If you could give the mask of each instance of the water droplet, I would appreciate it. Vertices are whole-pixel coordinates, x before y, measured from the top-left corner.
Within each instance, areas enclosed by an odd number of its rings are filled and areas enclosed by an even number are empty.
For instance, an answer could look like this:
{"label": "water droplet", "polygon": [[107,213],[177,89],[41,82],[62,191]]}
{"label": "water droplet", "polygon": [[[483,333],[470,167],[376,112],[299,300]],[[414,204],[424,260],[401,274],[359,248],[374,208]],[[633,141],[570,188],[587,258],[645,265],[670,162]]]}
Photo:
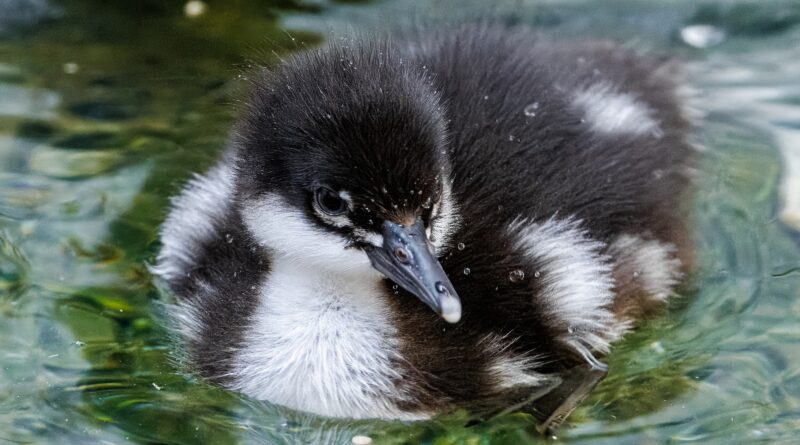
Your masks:
{"label": "water droplet", "polygon": [[384,194],[388,194],[388,191],[386,187],[382,187],[381,190],[382,193]]}
{"label": "water droplet", "polygon": [[203,1],[197,0],[192,0],[187,2],[184,6],[184,13],[187,17],[194,18],[198,17],[204,14],[207,10],[207,5]]}
{"label": "water droplet", "polygon": [[514,136],[510,134],[508,139],[513,142],[515,140]]}
{"label": "water droplet", "polygon": [[534,273],[534,277],[539,278],[541,274],[540,271],[535,271]]}
{"label": "water droplet", "polygon": [[468,275],[472,272],[471,271],[469,267],[465,267],[463,270],[464,275]]}
{"label": "water droplet", "polygon": [[484,101],[485,100],[487,100],[490,98],[488,97],[490,96],[487,95],[483,96]]}
{"label": "water droplet", "polygon": [[520,269],[515,269],[517,270],[512,270],[509,274],[509,280],[513,283],[518,283],[524,280],[525,275],[524,271]]}
{"label": "water droplet", "polygon": [[79,72],[80,68],[78,64],[73,62],[69,62],[64,64],[62,68],[63,68],[64,73],[72,75],[73,74],[75,74]]}
{"label": "water droplet", "polygon": [[397,290],[399,287],[399,285],[395,284],[392,285],[392,290]]}
{"label": "water droplet", "polygon": [[86,343],[82,341],[78,340],[77,339],[74,343],[77,347],[81,347],[85,346]]}
{"label": "water droplet", "polygon": [[680,31],[680,36],[685,43],[696,48],[708,48],[722,43],[726,37],[725,31],[712,25],[702,24],[697,24],[684,27]]}
{"label": "water droplet", "polygon": [[430,209],[432,205],[432,200],[429,196],[422,204],[422,208],[426,209]]}
{"label": "water droplet", "polygon": [[572,326],[568,326],[568,333],[572,334],[573,333],[575,332],[574,328]]}
{"label": "water droplet", "polygon": [[635,278],[638,278],[640,276],[640,272],[639,271],[635,271],[633,274],[634,279]]}
{"label": "water droplet", "polygon": [[361,435],[357,435],[352,437],[351,442],[354,445],[369,445],[373,443],[372,439],[368,436]]}
{"label": "water droplet", "polygon": [[535,117],[536,115],[536,111],[539,107],[539,103],[537,102],[533,102],[524,108],[524,114],[529,117]]}
{"label": "water droplet", "polygon": [[225,235],[226,242],[229,244],[230,244],[234,241],[234,237],[231,234],[227,233]]}
{"label": "water droplet", "polygon": [[457,244],[457,248],[459,251],[463,251],[465,248],[465,244],[460,242],[460,243]]}

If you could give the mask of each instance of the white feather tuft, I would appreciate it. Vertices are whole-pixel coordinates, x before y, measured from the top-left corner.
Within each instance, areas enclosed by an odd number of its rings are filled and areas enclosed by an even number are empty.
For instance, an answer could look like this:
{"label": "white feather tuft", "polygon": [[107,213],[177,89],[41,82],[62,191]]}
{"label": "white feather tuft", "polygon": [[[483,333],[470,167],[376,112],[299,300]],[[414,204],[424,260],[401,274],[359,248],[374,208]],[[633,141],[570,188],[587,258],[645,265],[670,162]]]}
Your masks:
{"label": "white feather tuft", "polygon": [[535,357],[511,353],[508,348],[513,344],[513,340],[507,340],[506,336],[501,336],[497,334],[489,334],[480,341],[486,357],[495,357],[488,363],[486,372],[495,385],[495,389],[504,390],[516,387],[536,387],[547,381],[548,377],[542,374],[532,371],[539,362]]}
{"label": "white feather tuft", "polygon": [[610,246],[609,252],[619,257],[630,258],[632,265],[635,269],[636,279],[647,293],[653,298],[660,301],[666,301],[673,293],[673,288],[679,281],[681,277],[680,267],[681,263],[679,259],[675,257],[676,248],[673,244],[652,240],[643,239],[637,236],[625,234],[618,237]]}
{"label": "white feather tuft", "polygon": [[580,227],[580,222],[571,218],[560,220],[554,217],[541,223],[530,223],[525,220],[517,220],[510,225],[509,232],[516,241],[516,246],[541,266],[537,279],[541,280],[544,290],[542,296],[551,316],[564,323],[566,330],[559,340],[575,349],[588,363],[597,368],[606,368],[594,356],[594,352],[607,353],[611,343],[618,338],[619,332],[614,328],[615,320],[609,309],[613,299],[610,259],[601,254],[604,244],[590,238],[587,232]]}
{"label": "white feather tuft", "polygon": [[233,191],[234,176],[233,167],[228,159],[224,159],[204,175],[195,175],[184,187],[181,194],[173,199],[170,213],[161,228],[161,239],[162,247],[157,257],[156,265],[149,268],[152,273],[168,281],[184,275],[194,262],[196,252],[192,249],[214,235],[217,223],[228,209]]}
{"label": "white feather tuft", "polygon": [[590,86],[576,93],[573,99],[573,105],[583,111],[586,121],[596,131],[602,133],[627,133],[639,135],[646,135],[661,136],[663,133],[653,115],[653,110],[630,93],[620,93],[608,83],[599,83]]}
{"label": "white feather tuft", "polygon": [[444,179],[442,187],[442,196],[433,209],[433,216],[429,230],[429,237],[437,252],[441,252],[444,247],[447,246],[452,236],[458,229],[460,225],[461,219],[458,211],[458,207],[452,194],[452,186],[448,179]]}

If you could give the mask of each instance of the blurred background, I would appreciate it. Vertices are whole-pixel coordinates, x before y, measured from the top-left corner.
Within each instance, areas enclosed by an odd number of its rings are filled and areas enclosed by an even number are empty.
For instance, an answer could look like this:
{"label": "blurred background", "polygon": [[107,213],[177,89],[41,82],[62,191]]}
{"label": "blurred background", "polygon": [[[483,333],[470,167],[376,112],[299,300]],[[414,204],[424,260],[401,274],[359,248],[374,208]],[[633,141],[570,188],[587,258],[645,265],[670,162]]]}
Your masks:
{"label": "blurred background", "polygon": [[689,84],[700,92],[697,106],[702,113],[703,169],[690,210],[701,261],[690,291],[665,315],[621,343],[610,359],[610,376],[549,443],[605,444],[692,443],[800,443],[800,183],[800,3],[795,0],[732,1],[560,0],[445,1],[387,0],[253,0],[203,1],[0,0],[0,443],[117,444],[350,443],[354,435],[368,435],[374,443],[483,444],[545,441],[536,434],[532,417],[519,412],[474,425],[464,412],[420,424],[333,421],[297,413],[210,387],[183,371],[158,306],[164,298],[145,269],[157,249],[157,231],[171,196],[191,173],[206,168],[223,147],[233,108],[252,63],[273,64],[296,51],[319,45],[339,34],[420,26],[436,27],[489,17],[501,24],[527,26],[557,38],[616,39],[638,50],[670,54],[686,62]]}

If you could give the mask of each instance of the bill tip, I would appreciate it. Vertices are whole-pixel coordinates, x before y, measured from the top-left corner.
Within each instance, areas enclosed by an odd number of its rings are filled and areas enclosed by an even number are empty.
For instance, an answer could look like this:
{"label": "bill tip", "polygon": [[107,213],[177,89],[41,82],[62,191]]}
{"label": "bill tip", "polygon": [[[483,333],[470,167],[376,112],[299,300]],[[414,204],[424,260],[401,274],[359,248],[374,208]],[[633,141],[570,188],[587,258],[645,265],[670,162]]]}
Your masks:
{"label": "bill tip", "polygon": [[456,323],[460,321],[461,317],[461,305],[458,299],[453,297],[450,297],[443,300],[441,306],[441,310],[440,314],[443,319],[449,323]]}

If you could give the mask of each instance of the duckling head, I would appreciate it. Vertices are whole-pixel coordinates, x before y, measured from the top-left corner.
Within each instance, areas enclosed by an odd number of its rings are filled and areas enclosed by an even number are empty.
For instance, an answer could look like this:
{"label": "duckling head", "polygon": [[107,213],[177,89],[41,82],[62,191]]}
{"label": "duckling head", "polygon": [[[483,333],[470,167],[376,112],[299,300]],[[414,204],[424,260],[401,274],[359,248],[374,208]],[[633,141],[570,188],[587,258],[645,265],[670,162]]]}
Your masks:
{"label": "duckling head", "polygon": [[448,249],[449,236],[456,227],[458,218],[451,187],[445,117],[440,99],[424,69],[408,65],[390,43],[377,43],[355,52],[348,50],[346,42],[321,50],[305,53],[283,63],[278,69],[259,73],[234,133],[237,202],[245,224],[255,239],[272,254],[320,270],[343,275],[381,275],[403,287],[451,323],[460,321],[461,301],[437,258]]}

